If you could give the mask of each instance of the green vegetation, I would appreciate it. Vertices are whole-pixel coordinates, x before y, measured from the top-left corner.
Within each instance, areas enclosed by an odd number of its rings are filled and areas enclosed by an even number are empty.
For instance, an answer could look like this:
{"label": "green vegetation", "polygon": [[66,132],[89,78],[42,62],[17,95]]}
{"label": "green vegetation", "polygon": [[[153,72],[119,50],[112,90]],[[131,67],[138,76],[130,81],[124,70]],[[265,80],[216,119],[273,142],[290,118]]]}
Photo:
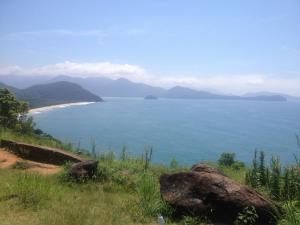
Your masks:
{"label": "green vegetation", "polygon": [[254,225],[258,218],[258,216],[254,207],[253,206],[251,207],[247,207],[241,212],[239,214],[236,219],[234,223],[236,225]]}
{"label": "green vegetation", "polygon": [[283,206],[286,214],[284,218],[278,223],[281,225],[300,225],[300,210],[299,206],[300,200],[300,166],[299,159],[295,156],[295,165],[289,165],[284,167],[281,165],[279,157],[272,156],[269,165],[266,164],[264,159],[265,155],[263,151],[259,152],[260,155],[258,163],[257,156],[258,152],[255,151],[253,162],[251,168],[247,171],[246,175],[245,180],[247,184],[262,191],[270,196],[274,200],[278,202]]}
{"label": "green vegetation", "polygon": [[29,107],[32,108],[42,107],[52,105],[68,103],[75,102],[95,102],[102,101],[102,99],[96,95],[84,89],[80,86],[76,84],[69,82],[63,81],[52,83],[47,84],[35,85],[25,89],[19,89],[2,84],[0,84],[0,88],[2,86],[8,89],[15,94],[18,99],[23,100],[29,103]]}
{"label": "green vegetation", "polygon": [[28,105],[26,102],[18,101],[12,93],[10,93],[8,89],[0,89],[0,123],[1,127],[3,127],[13,129],[23,133],[27,133],[32,131],[34,126],[34,125],[33,121],[31,117],[27,117],[26,113],[28,112]]}

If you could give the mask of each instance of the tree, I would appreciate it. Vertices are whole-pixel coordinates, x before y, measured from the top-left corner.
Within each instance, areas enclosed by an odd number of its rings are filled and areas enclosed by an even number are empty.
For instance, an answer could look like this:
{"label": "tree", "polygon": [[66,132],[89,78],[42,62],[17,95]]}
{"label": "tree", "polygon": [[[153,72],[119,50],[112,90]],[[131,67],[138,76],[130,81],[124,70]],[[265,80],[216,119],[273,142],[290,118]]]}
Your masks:
{"label": "tree", "polygon": [[31,132],[33,131],[34,125],[32,118],[27,116],[27,113],[29,109],[27,103],[22,101],[17,100],[13,94],[7,89],[0,89],[0,125],[3,127],[17,130],[18,131],[26,133]]}

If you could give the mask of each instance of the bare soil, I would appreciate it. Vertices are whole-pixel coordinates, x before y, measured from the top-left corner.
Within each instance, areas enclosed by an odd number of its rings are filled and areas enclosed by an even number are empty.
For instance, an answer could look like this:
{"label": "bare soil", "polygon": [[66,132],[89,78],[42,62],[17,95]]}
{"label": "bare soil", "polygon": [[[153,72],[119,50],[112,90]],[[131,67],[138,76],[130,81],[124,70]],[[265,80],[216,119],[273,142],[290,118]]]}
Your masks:
{"label": "bare soil", "polygon": [[9,152],[2,148],[0,148],[0,168],[12,168],[15,164],[19,162],[24,164],[27,167],[23,169],[31,172],[36,172],[42,175],[48,175],[55,174],[61,171],[62,168],[60,166],[49,164],[36,162],[34,161],[22,159],[22,158],[10,152]]}

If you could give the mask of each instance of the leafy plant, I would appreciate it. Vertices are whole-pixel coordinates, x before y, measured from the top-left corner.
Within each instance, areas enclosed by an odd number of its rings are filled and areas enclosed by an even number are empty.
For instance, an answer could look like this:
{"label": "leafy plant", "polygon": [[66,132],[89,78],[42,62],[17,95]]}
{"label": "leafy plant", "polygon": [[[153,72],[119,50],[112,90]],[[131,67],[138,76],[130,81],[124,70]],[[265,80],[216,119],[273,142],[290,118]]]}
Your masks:
{"label": "leafy plant", "polygon": [[229,167],[233,165],[235,161],[235,153],[231,153],[225,152],[226,153],[222,153],[218,161],[218,163],[222,166],[224,166]]}
{"label": "leafy plant", "polygon": [[256,222],[258,218],[258,216],[256,212],[255,207],[251,206],[243,209],[243,211],[239,213],[235,221],[234,220],[234,225],[254,225]]}
{"label": "leafy plant", "polygon": [[17,100],[13,94],[7,89],[0,89],[0,124],[2,127],[14,129],[14,130],[19,131],[23,133],[33,133],[35,124],[34,123],[32,118],[27,116],[28,109],[28,104],[25,102]]}

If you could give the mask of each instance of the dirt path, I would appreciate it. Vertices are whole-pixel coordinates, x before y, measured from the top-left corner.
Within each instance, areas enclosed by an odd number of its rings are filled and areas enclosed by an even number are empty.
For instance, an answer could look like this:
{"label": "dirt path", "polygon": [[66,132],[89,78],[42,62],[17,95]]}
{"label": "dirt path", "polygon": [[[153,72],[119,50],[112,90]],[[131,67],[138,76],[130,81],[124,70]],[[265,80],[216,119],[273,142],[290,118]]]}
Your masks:
{"label": "dirt path", "polygon": [[14,154],[4,150],[0,148],[0,168],[10,168],[17,163],[18,163],[24,167],[23,169],[27,171],[37,172],[38,173],[43,175],[47,175],[54,174],[60,172],[62,168],[59,166],[49,164],[34,162],[36,161],[25,160],[19,157]]}

